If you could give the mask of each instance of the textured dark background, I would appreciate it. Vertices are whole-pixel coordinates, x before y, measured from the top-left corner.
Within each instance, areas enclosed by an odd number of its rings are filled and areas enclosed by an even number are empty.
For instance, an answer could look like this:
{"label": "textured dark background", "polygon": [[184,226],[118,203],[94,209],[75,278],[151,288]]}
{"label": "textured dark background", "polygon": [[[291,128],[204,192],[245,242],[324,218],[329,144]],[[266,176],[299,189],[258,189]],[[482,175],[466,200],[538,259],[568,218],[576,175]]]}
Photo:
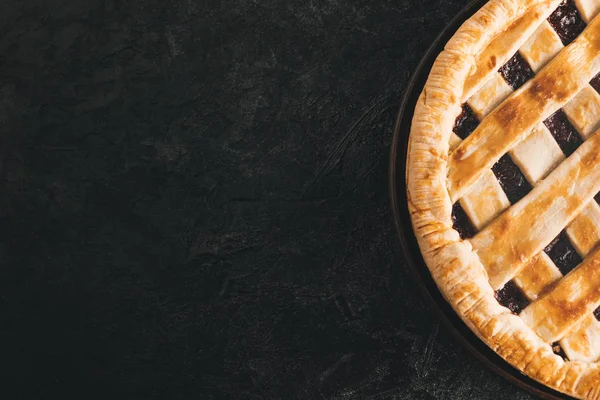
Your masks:
{"label": "textured dark background", "polygon": [[388,151],[395,114],[407,80],[431,41],[467,1],[255,0],[24,0],[0,2],[0,386],[6,399],[75,398],[258,399],[463,399],[530,398],[486,369],[452,339],[425,306],[403,264],[389,209],[387,190]]}

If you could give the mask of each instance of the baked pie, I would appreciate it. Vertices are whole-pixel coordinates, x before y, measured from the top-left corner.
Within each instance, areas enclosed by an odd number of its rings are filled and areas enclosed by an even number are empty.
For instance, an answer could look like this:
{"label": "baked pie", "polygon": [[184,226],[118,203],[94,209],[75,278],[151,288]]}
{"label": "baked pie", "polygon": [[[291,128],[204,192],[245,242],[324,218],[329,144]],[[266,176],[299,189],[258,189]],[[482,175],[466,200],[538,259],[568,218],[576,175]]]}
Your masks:
{"label": "baked pie", "polygon": [[407,159],[407,199],[413,227],[426,264],[443,295],[474,333],[515,368],[548,386],[577,398],[600,399],[600,58],[600,0],[535,1],[517,0],[491,0],[459,29],[436,60],[416,106],[409,141]]}

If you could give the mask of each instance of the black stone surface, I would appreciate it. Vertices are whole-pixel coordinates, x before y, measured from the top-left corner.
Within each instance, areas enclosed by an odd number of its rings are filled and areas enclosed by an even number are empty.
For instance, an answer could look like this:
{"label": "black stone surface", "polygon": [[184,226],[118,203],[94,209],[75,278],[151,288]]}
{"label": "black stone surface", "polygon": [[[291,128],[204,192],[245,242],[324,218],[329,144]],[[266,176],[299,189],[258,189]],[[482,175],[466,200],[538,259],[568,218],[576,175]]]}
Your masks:
{"label": "black stone surface", "polygon": [[485,368],[453,340],[426,307],[403,263],[389,210],[387,188],[388,149],[397,108],[408,79],[429,43],[467,1],[337,1],[61,0],[0,1],[0,350],[2,370],[0,390],[6,399],[68,399],[463,399],[530,398]]}

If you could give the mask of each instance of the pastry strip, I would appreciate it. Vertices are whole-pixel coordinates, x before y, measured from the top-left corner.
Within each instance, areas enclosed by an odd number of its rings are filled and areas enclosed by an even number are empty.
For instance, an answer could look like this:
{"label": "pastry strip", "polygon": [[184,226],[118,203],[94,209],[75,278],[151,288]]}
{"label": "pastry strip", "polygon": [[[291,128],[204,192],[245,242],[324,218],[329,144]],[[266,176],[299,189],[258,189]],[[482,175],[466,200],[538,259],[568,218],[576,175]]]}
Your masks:
{"label": "pastry strip", "polygon": [[600,11],[600,1],[596,0],[575,0],[575,4],[584,22],[589,23]]}

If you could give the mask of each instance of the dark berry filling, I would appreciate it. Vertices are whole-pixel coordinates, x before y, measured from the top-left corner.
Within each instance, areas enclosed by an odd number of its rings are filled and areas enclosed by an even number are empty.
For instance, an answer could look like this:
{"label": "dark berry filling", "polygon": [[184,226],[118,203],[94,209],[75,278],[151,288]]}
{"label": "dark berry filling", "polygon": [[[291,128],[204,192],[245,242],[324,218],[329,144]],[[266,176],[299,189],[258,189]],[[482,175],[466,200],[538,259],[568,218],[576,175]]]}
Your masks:
{"label": "dark berry filling", "polygon": [[517,165],[513,161],[507,153],[491,168],[511,203],[514,204],[524,197],[533,189]]}
{"label": "dark berry filling", "polygon": [[598,74],[590,81],[590,85],[599,93],[600,93],[600,74]]}
{"label": "dark berry filling", "polygon": [[515,314],[519,314],[529,303],[525,297],[523,293],[513,281],[509,281],[502,289],[496,291],[495,295],[496,299],[500,304],[509,309]]}
{"label": "dark berry filling", "polygon": [[554,353],[560,356],[564,359],[568,359],[562,348],[558,342],[556,342],[552,344],[552,348]]}
{"label": "dark berry filling", "polygon": [[600,205],[600,193],[598,193],[594,198],[599,205]]}
{"label": "dark berry filling", "polygon": [[464,140],[476,129],[479,124],[479,120],[475,115],[472,109],[466,104],[463,104],[461,114],[456,118],[455,123],[453,128],[453,132],[462,139]]}
{"label": "dark berry filling", "polygon": [[582,259],[577,252],[569,240],[564,230],[544,249],[544,250],[559,269],[563,275],[566,275],[582,262]]}
{"label": "dark berry filling", "polygon": [[566,46],[579,36],[586,26],[585,22],[582,19],[573,0],[567,0],[562,2],[556,10],[552,13],[548,19],[548,21],[556,32],[565,46]]}
{"label": "dark berry filling", "polygon": [[562,110],[559,110],[543,122],[544,123],[555,139],[564,153],[568,158],[583,142],[583,140],[568,119],[566,115]]}
{"label": "dark berry filling", "polygon": [[499,73],[503,76],[504,80],[515,90],[522,86],[526,82],[534,76],[534,72],[533,71],[525,59],[517,52],[510,60],[499,69]]}
{"label": "dark berry filling", "polygon": [[596,319],[600,321],[600,307],[597,307],[599,308],[595,309],[593,313],[596,318]]}
{"label": "dark berry filling", "polygon": [[452,212],[452,216],[453,228],[460,233],[459,234],[462,239],[468,239],[474,236],[477,232],[471,221],[466,213],[457,201],[453,206]]}

